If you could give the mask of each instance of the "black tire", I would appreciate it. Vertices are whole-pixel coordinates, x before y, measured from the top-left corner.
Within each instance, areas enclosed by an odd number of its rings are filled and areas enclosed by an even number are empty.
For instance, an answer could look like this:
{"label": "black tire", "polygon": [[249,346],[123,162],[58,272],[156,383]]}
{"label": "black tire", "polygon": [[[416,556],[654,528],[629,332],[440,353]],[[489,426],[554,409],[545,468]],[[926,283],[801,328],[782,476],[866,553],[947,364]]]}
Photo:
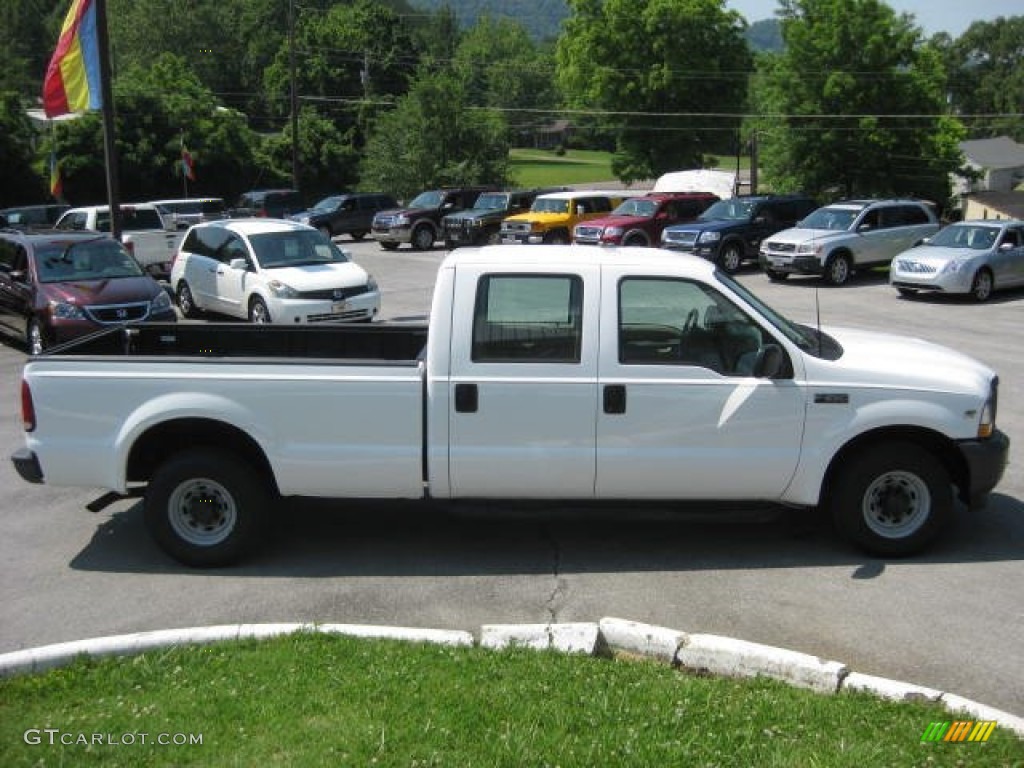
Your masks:
{"label": "black tire", "polygon": [[418,251],[431,250],[435,239],[433,230],[428,225],[420,225],[413,230],[411,238],[411,244],[414,249]]}
{"label": "black tire", "polygon": [[42,353],[49,346],[43,326],[35,316],[29,319],[26,329],[26,348],[29,355],[37,355]]}
{"label": "black tire", "polygon": [[354,230],[349,233],[353,241],[360,241],[364,239],[367,234],[367,230]]}
{"label": "black tire", "polygon": [[842,254],[837,254],[829,258],[823,275],[827,283],[832,286],[842,286],[849,282],[853,272],[853,268],[849,256]]}
{"label": "black tire", "polygon": [[249,314],[249,321],[254,324],[267,324],[272,322],[272,317],[263,299],[255,296],[250,302],[248,316]]}
{"label": "black tire", "polygon": [[897,290],[900,296],[904,298],[916,298],[918,291],[915,289],[902,287],[898,287]]}
{"label": "black tire", "polygon": [[771,282],[784,282],[789,277],[789,273],[776,271],[771,269],[765,268],[765,273]]}
{"label": "black tire", "polygon": [[870,446],[846,460],[846,466],[841,467],[832,491],[831,506],[835,524],[840,533],[866,551],[877,556],[901,557],[918,553],[934,540],[948,525],[953,515],[953,490],[948,472],[938,458],[917,444],[910,442]]}
{"label": "black tire", "polygon": [[649,246],[649,242],[646,236],[641,233],[629,233],[623,240],[623,246],[637,246],[644,247]]}
{"label": "black tire", "polygon": [[199,311],[196,305],[188,283],[182,280],[178,285],[175,294],[177,303],[183,317],[188,318],[194,318],[199,315]]}
{"label": "black tire", "polygon": [[162,464],[149,481],[144,500],[144,514],[147,528],[161,549],[177,561],[192,567],[216,567],[228,565],[251,553],[262,542],[272,493],[258,472],[249,464],[231,454],[209,449],[196,449],[177,454]]}
{"label": "black tire", "polygon": [[992,273],[986,268],[981,268],[975,275],[972,281],[970,294],[973,300],[979,303],[987,301],[991,296],[994,289],[994,282]]}
{"label": "black tire", "polygon": [[399,243],[389,242],[385,242],[381,241],[380,244],[381,248],[387,251],[394,251],[399,247]]}
{"label": "black tire", "polygon": [[570,241],[568,234],[564,229],[556,229],[546,234],[543,239],[543,243],[554,244],[568,244]]}
{"label": "black tire", "polygon": [[740,269],[743,259],[743,248],[741,243],[734,241],[729,241],[722,245],[718,261],[721,268],[728,274],[734,274]]}

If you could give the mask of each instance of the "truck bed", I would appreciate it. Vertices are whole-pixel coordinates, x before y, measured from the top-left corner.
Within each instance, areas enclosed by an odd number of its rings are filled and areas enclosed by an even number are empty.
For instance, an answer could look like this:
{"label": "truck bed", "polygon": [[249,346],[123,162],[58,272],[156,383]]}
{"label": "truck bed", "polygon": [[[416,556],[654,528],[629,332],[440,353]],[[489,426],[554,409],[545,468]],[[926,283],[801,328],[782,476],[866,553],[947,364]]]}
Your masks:
{"label": "truck bed", "polygon": [[213,322],[209,323],[144,323],[107,329],[49,350],[45,356],[107,356],[237,358],[272,358],[340,360],[378,364],[417,364],[424,354],[427,338],[427,325],[398,324],[307,326],[255,325],[240,323]]}

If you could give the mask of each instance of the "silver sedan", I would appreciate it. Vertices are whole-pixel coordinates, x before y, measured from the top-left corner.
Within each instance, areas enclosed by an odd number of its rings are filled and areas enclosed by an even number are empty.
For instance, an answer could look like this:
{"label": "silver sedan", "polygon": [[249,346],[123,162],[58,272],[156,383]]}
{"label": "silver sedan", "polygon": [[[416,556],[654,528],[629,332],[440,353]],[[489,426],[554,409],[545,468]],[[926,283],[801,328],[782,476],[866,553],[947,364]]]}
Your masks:
{"label": "silver sedan", "polygon": [[946,227],[920,245],[903,252],[893,260],[890,271],[890,282],[904,297],[925,291],[972,295],[976,301],[986,301],[994,290],[1024,285],[1024,220],[987,220],[961,221]]}

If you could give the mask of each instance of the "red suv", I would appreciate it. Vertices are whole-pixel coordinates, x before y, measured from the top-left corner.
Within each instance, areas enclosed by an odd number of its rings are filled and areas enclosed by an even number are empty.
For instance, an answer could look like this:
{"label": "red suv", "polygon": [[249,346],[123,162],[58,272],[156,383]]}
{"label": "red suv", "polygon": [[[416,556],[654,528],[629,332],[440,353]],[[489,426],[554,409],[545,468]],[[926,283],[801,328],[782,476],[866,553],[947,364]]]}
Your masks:
{"label": "red suv", "polygon": [[122,245],[107,235],[76,231],[7,231],[0,231],[0,329],[24,342],[30,354],[39,354],[46,348],[113,325],[146,321],[174,322],[178,319],[169,294],[156,280],[146,274]]}
{"label": "red suv", "polygon": [[695,220],[701,213],[720,198],[712,193],[652,193],[638,197],[632,197],[625,200],[607,216],[578,224],[574,229],[573,238],[576,243],[587,244],[642,246],[658,245],[661,240],[661,233],[666,227]]}

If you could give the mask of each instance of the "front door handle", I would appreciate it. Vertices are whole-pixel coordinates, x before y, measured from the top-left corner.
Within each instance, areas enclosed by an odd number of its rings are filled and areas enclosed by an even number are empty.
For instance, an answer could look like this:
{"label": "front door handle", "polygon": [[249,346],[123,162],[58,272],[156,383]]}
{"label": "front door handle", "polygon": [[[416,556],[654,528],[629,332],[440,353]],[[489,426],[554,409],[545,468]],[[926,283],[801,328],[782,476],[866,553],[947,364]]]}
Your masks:
{"label": "front door handle", "polygon": [[476,384],[464,383],[457,383],[455,389],[455,408],[456,412],[465,413],[475,413],[478,409],[478,388]]}
{"label": "front door handle", "polygon": [[605,385],[603,392],[603,409],[605,414],[622,414],[626,412],[626,389],[625,385]]}

